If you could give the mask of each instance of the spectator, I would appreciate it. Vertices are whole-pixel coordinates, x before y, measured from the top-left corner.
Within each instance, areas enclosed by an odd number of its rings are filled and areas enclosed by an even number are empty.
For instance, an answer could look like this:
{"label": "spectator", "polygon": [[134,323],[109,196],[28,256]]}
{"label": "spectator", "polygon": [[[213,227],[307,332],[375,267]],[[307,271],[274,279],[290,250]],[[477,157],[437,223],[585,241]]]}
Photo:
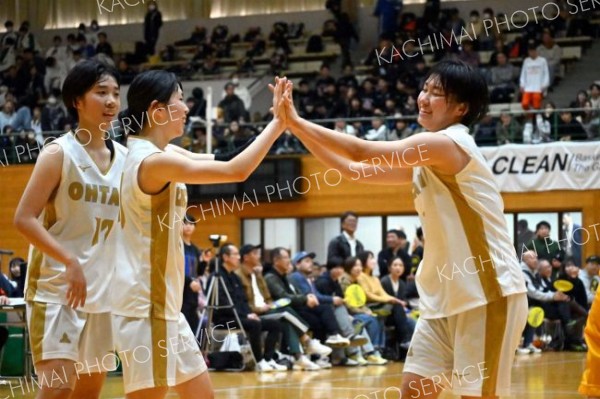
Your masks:
{"label": "spectator", "polygon": [[[476,10],[472,10],[470,13],[468,26],[467,31],[469,37],[475,40],[479,40],[477,39],[485,36],[484,24],[482,19],[480,17],[480,13]],[[476,50],[479,50],[479,42],[477,41],[478,46],[477,46]]]}
{"label": "spectator", "polygon": [[193,233],[195,229],[196,220],[191,214],[186,214],[183,221],[182,236],[182,240],[184,245],[185,277],[183,295],[182,307],[181,311],[188,322],[195,335],[198,330],[199,322],[198,310],[199,296],[202,290],[201,284],[198,280],[198,268],[201,252],[191,241]]}
{"label": "spectator", "polygon": [[265,276],[268,288],[274,300],[285,298],[290,299],[292,308],[298,312],[303,319],[307,322],[314,334],[314,337],[322,341],[328,346],[348,346],[350,341],[340,335],[341,332],[336,320],[333,307],[320,304],[315,294],[304,294],[298,293],[292,285],[288,282],[287,276],[292,269],[289,253],[286,249],[279,247],[272,250],[271,256],[273,264],[273,268]]}
{"label": "spectator", "polygon": [[43,132],[42,125],[42,112],[40,107],[36,105],[33,109],[31,124],[31,128],[35,136],[36,141],[39,143],[44,141],[42,133]]}
{"label": "spectator", "polygon": [[535,238],[526,244],[526,249],[535,252],[537,259],[544,259],[551,261],[553,255],[560,251],[560,247],[558,242],[553,241],[550,237],[551,225],[545,221],[541,221],[536,225]]}
{"label": "spectator", "polygon": [[[239,75],[236,73],[230,77],[230,82],[234,88],[234,94],[240,98],[243,101],[245,110],[249,110],[252,103],[252,99],[249,91],[247,87],[240,86]],[[225,98],[227,96],[227,92],[223,90],[222,98]]]}
{"label": "spectator", "polygon": [[[397,229],[391,229],[386,234],[386,248],[379,252],[377,260],[377,267],[373,269],[373,276],[378,277],[381,279],[389,273],[389,267],[391,260],[397,257],[402,259],[403,264],[408,265],[412,264],[408,252],[409,244],[405,232]],[[405,280],[411,269],[405,269],[401,279]]]}
{"label": "spectator", "polygon": [[402,119],[397,119],[394,125],[394,128],[391,135],[391,136],[396,138],[397,139],[403,139],[408,137],[414,134],[416,132],[415,131],[412,126],[408,125],[406,120]]}
{"label": "spectator", "polygon": [[583,283],[586,291],[588,307],[588,309],[591,305],[595,297],[598,286],[600,282],[600,277],[598,274],[599,271],[600,257],[594,255],[586,258],[586,264],[584,269],[580,269],[578,276]]}
{"label": "spectator", "polygon": [[247,121],[249,118],[243,102],[235,93],[235,86],[231,83],[226,83],[225,88],[226,96],[219,102],[218,107],[222,109],[224,113],[224,120],[228,123],[234,120],[239,121],[242,119]]}
{"label": "spectator", "polygon": [[559,275],[564,271],[563,262],[563,257],[561,253],[557,252],[552,256],[551,263],[552,270],[551,277],[551,281],[555,281],[559,279]]}
{"label": "spectator", "polygon": [[569,295],[572,301],[586,313],[589,308],[587,292],[583,281],[579,278],[580,268],[576,266],[574,262],[568,259],[565,263],[564,268],[557,278],[567,280],[573,284],[573,289],[569,291],[565,292],[565,294]]}
{"label": "spectator", "polygon": [[337,81],[338,86],[341,85],[345,85],[349,87],[350,87],[358,88],[358,81],[356,78],[353,66],[351,64],[347,64],[343,66],[342,75]]}
{"label": "spectator", "polygon": [[359,240],[355,238],[355,234],[358,222],[358,214],[347,210],[341,217],[341,227],[342,233],[331,240],[328,245],[327,259],[327,263],[334,264],[344,264],[345,259],[351,256],[355,256],[364,250],[364,246]]}
{"label": "spectator", "polygon": [[[394,306],[392,316],[389,321],[401,320],[403,319],[401,315],[395,315],[394,312],[404,312],[405,314],[408,308],[407,289],[406,283],[403,278],[406,273],[406,269],[403,259],[400,257],[394,257],[388,264],[388,272],[381,280],[381,284],[386,293],[400,300],[400,306]],[[415,319],[406,317],[406,321],[407,329],[411,337],[416,326]]]}
{"label": "spectator", "polygon": [[9,37],[8,39],[2,41],[2,46],[0,50],[0,73],[6,72],[12,67],[16,66],[16,52],[14,47],[14,43],[13,39]]}
{"label": "spectator", "polygon": [[18,50],[22,51],[26,50],[30,50],[33,52],[39,52],[39,45],[36,40],[33,34],[29,31],[29,27],[23,23],[20,28],[16,46]]}
{"label": "spectator", "polygon": [[590,86],[590,100],[595,111],[596,110],[600,110],[600,85],[595,83]]}
{"label": "spectator", "polygon": [[43,131],[48,132],[64,130],[65,126],[70,122],[70,118],[63,103],[60,99],[60,92],[55,90],[49,96],[42,110],[42,117],[41,122]]}
{"label": "spectator", "polygon": [[18,33],[14,31],[14,24],[11,20],[7,20],[4,25],[6,31],[2,36],[0,39],[0,46],[3,47],[8,43],[9,39],[12,40],[10,45],[15,48],[18,38]]}
{"label": "spectator", "polygon": [[591,101],[587,100],[583,107],[584,109],[580,115],[576,117],[576,120],[579,121],[586,132],[588,139],[594,139],[598,135],[600,124],[599,126],[600,121],[597,117],[597,112],[594,111],[592,107]]}
{"label": "spectator", "polygon": [[[383,365],[388,362],[382,358],[380,354],[385,348],[386,339],[384,321],[378,318],[369,307],[364,304],[361,306],[351,306],[347,304],[348,310],[353,316],[356,323],[362,323],[367,331],[371,341],[369,348],[364,349],[367,360],[360,353],[351,358],[355,360],[361,365],[372,364],[379,365]],[[348,288],[352,285],[357,285],[359,276],[361,275],[363,270],[361,262],[357,257],[349,257],[345,262],[344,269],[347,272],[341,276],[339,280],[339,285],[342,292],[347,293]],[[364,294],[364,290],[359,286],[361,290]]]}
{"label": "spectator", "polygon": [[15,110],[15,103],[12,101],[6,101],[0,113],[0,131],[4,131],[6,126],[10,126],[13,130],[17,131],[24,130],[30,130],[31,126],[31,115],[30,111],[28,107],[21,107],[17,110]]}
{"label": "spectator", "polygon": [[508,59],[509,55],[509,46],[507,46],[502,38],[503,37],[500,37],[494,40],[494,47],[493,52],[490,58],[489,64],[490,68],[498,65],[498,54],[505,54]]}
{"label": "spectator", "polygon": [[158,41],[161,28],[163,23],[162,18],[162,14],[158,9],[157,2],[153,0],[148,3],[147,12],[145,16],[144,23],[144,39],[146,44],[147,54],[151,55],[155,55],[156,44]]}
{"label": "spectator", "polygon": [[588,139],[587,133],[581,123],[573,117],[573,115],[570,110],[565,110],[560,113],[560,120],[558,127],[558,136],[561,141],[583,141]]}
{"label": "spectator", "polygon": [[543,114],[536,114],[536,125],[542,141],[546,142],[551,141],[551,138],[556,138],[558,134],[558,125],[559,125],[557,113],[555,111],[556,107],[553,102],[550,101],[545,104],[545,110]]}
{"label": "spectator", "polygon": [[227,151],[232,151],[236,149],[245,145],[254,135],[251,130],[244,127],[240,127],[240,125],[237,120],[232,120],[229,125],[228,129],[226,129],[224,137],[226,138],[227,142]]}
{"label": "spectator", "polygon": [[490,114],[486,114],[476,126],[475,128],[474,139],[478,146],[492,146],[497,144],[498,139],[496,135],[497,126],[497,122]]}
{"label": "spectator", "polygon": [[463,42],[457,58],[462,61],[476,69],[479,68],[480,63],[480,59],[479,52],[475,51],[474,44],[471,40],[465,40]]}
{"label": "spectator", "polygon": [[[282,308],[274,308],[272,299],[265,280],[262,274],[262,266],[260,262],[260,255],[261,247],[247,244],[240,249],[240,254],[242,258],[242,266],[236,272],[241,281],[252,312],[258,314],[261,319],[268,319],[279,320],[282,326],[282,352],[293,355],[295,365],[304,370],[318,370],[320,367],[303,354],[300,344],[304,345],[306,354],[317,354],[325,356],[331,353],[332,349],[322,345],[318,340],[310,338],[307,334],[310,326],[289,306]],[[270,364],[275,368],[275,364]]]}
{"label": "spectator", "polygon": [[521,135],[522,127],[518,121],[507,111],[509,110],[505,110],[501,113],[500,120],[496,125],[496,137],[498,145],[513,143],[517,142],[517,138]]}
{"label": "spectator", "polygon": [[371,274],[377,263],[373,253],[369,251],[362,251],[357,257],[364,266],[363,271],[357,278],[357,282],[364,289],[367,299],[367,304],[374,313],[382,317],[390,317],[389,323],[395,327],[395,332],[397,340],[402,348],[407,350],[412,336],[411,324],[407,320],[402,300],[388,294],[383,288],[379,279]]}
{"label": "spectator", "polygon": [[542,36],[542,43],[537,48],[537,52],[540,57],[544,58],[547,62],[549,74],[549,83],[550,85],[554,84],[556,79],[560,79],[562,77],[560,68],[562,55],[562,49],[554,42],[554,38],[549,30],[545,30]]}
{"label": "spectator", "polygon": [[490,103],[504,103],[511,102],[515,89],[515,81],[518,71],[512,64],[508,62],[508,59],[505,53],[499,53],[496,55],[497,65],[492,67],[491,70]]}
{"label": "spectator", "polygon": [[[231,298],[233,307],[236,311],[250,342],[252,351],[257,362],[255,371],[262,372],[267,372],[276,370],[272,364],[274,360],[275,350],[280,340],[281,330],[281,324],[274,320],[261,320],[257,314],[252,312],[249,305],[241,282],[238,275],[234,273],[240,266],[240,252],[233,244],[226,244],[221,247],[219,254],[221,265],[218,272],[226,288],[218,291],[219,296],[218,301],[222,304],[229,304],[228,293]],[[231,325],[238,327],[232,308],[220,307],[214,311],[215,324],[227,325],[227,329]],[[263,331],[268,332],[265,340],[264,353],[262,348],[261,337]]]}
{"label": "spectator", "polygon": [[[565,306],[558,306],[561,304],[566,304],[569,299],[567,295],[559,291],[554,292],[550,291],[546,291],[542,285],[541,278],[538,272],[538,259],[534,251],[526,251],[522,257],[522,270],[526,284],[529,307],[540,306],[543,308],[547,318],[557,319],[557,312],[564,316]],[[521,354],[534,353],[539,353],[542,351],[533,345],[533,339],[535,331],[528,323],[525,328],[523,346],[516,351]]]}
{"label": "spectator", "polygon": [[340,118],[336,119],[334,129],[335,131],[355,136],[357,135],[356,129],[351,125],[348,125],[344,119],[340,117]]}
{"label": "spectator", "polygon": [[118,63],[118,70],[121,77],[121,81],[123,85],[129,84],[132,82],[135,76],[135,71],[130,67],[128,63],[125,59],[121,59]]}
{"label": "spectator", "polygon": [[107,54],[105,55],[112,59],[114,55],[112,46],[107,40],[107,34],[103,32],[99,32],[101,33],[98,33],[98,43],[95,50],[96,54]]}
{"label": "spectator", "polygon": [[379,35],[392,35],[396,34],[397,28],[397,23],[398,19],[401,14],[403,6],[403,0],[377,0],[374,12],[374,16],[379,17],[379,26],[378,31]]}
{"label": "spectator", "polygon": [[376,141],[388,141],[390,133],[388,127],[386,126],[382,117],[377,117],[372,120],[372,128],[368,130],[365,136],[365,140]]}
{"label": "spectator", "polygon": [[[577,95],[576,99],[569,104],[569,108],[575,108],[582,109],[584,108],[587,101],[589,101],[587,92],[584,90],[580,90],[577,94]],[[583,111],[579,110],[580,111],[573,111],[573,114],[575,117],[583,115]]]}
{"label": "spectator", "polygon": [[582,244],[585,240],[582,236],[582,230],[581,225],[574,223],[571,214],[567,212],[568,213],[563,213],[562,222],[562,231],[564,239],[564,244],[561,245],[564,249],[566,257],[572,258],[577,266],[580,267],[582,260]]}
{"label": "spectator", "polygon": [[[550,84],[548,66],[546,60],[538,55],[537,50],[535,46],[535,42],[530,42],[528,49],[529,56],[524,60],[521,72],[520,81],[520,90],[522,94],[522,99],[521,103],[524,110],[528,110],[532,108],[536,110],[541,109],[542,101],[545,92],[548,88]],[[533,114],[527,116],[527,122],[524,129],[523,136],[523,143],[532,143],[533,126],[532,122],[534,118]]]}
{"label": "spectator", "polygon": [[63,66],[53,57],[47,57],[45,64],[46,68],[46,72],[44,78],[44,86],[47,93],[50,93],[54,90],[61,90],[63,83],[66,78],[67,73]]}
{"label": "spectator", "polygon": [[12,297],[20,298],[24,296],[24,287],[25,279],[26,263],[24,259],[18,257],[10,260],[9,265],[9,281],[13,287]]}

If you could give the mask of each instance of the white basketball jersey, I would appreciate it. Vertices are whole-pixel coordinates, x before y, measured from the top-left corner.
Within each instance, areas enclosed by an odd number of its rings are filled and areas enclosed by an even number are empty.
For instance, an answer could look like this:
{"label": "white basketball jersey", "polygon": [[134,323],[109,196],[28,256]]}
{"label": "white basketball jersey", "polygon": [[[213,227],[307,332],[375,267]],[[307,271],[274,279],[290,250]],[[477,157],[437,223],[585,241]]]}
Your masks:
{"label": "white basketball jersey", "polygon": [[526,292],[525,284],[514,247],[509,236],[503,213],[503,201],[493,175],[465,125],[457,124],[439,132],[451,138],[471,159],[464,169],[454,176],[437,175],[430,167],[416,167],[413,173],[413,194],[425,237],[426,249],[416,276],[416,282],[420,297],[421,316],[427,318],[447,317],[488,303],[511,294]]}
{"label": "white basketball jersey", "polygon": [[[115,248],[118,241],[117,227],[120,203],[119,184],[125,161],[127,148],[113,141],[114,151],[112,162],[109,169],[105,174],[101,173],[96,164],[70,131],[53,142],[60,145],[63,151],[63,162],[60,182],[54,195],[49,201],[39,218],[46,229],[60,244],[76,256],[83,269],[87,285],[87,296],[85,306],[77,309],[89,313],[110,312],[109,293],[116,261]],[[65,277],[65,265],[46,255],[31,245],[25,291],[25,297],[28,301],[67,304],[66,294],[68,287]]]}
{"label": "white basketball jersey", "polygon": [[148,140],[136,137],[128,137],[129,150],[121,184],[121,221],[123,244],[119,248],[120,263],[115,274],[113,296],[113,313],[121,316],[142,318],[151,317],[174,321],[178,320],[182,303],[184,279],[184,251],[181,233],[187,202],[187,193],[185,184],[177,183],[168,184],[160,193],[153,195],[145,194],[138,185],[138,174],[141,163],[149,156],[162,151]]}

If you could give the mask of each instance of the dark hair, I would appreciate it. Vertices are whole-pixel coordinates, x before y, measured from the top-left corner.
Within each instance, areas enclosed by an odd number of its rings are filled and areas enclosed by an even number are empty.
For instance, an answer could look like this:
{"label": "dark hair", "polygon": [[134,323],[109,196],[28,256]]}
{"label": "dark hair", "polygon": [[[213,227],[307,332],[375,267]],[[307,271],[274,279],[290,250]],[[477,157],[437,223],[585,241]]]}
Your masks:
{"label": "dark hair", "polygon": [[355,212],[351,211],[347,211],[343,213],[340,219],[341,223],[345,223],[344,222],[348,217],[352,216],[358,219],[358,215]]}
{"label": "dark hair", "polygon": [[194,224],[194,226],[197,222],[196,218],[192,215],[188,213],[187,213],[184,218],[183,222],[185,223],[183,224]]}
{"label": "dark hair", "polygon": [[222,266],[224,260],[223,257],[224,255],[228,255],[228,257],[231,253],[231,249],[233,246],[233,244],[231,243],[224,243],[220,248],[218,254],[219,260],[221,263]]}
{"label": "dark hair", "polygon": [[394,234],[399,238],[406,239],[407,237],[404,231],[397,229],[392,229],[387,231],[386,235],[389,234]]}
{"label": "dark hair", "polygon": [[406,268],[406,264],[405,266],[404,262],[400,256],[394,256],[388,263],[387,267],[389,268],[387,269],[391,269],[391,267],[393,263],[396,259],[399,259],[402,263],[403,267]]}
{"label": "dark hair", "polygon": [[74,105],[75,101],[85,95],[103,77],[108,75],[113,77],[120,87],[120,76],[117,70],[113,67],[105,64],[97,60],[92,59],[76,64],[66,77],[62,89],[62,95],[63,101],[74,121],[78,121],[78,112]]}
{"label": "dark hair", "polygon": [[369,256],[373,256],[374,258],[374,254],[372,251],[366,250],[367,251],[363,251],[357,254],[357,257],[361,262],[364,268],[366,269],[366,267]]}
{"label": "dark hair", "polygon": [[53,41],[56,41],[57,39],[61,41],[62,43],[62,37],[60,35],[56,35],[53,37]]}
{"label": "dark hair", "polygon": [[426,76],[425,81],[433,77],[437,77],[442,88],[447,97],[452,99],[459,103],[465,103],[468,107],[468,112],[461,118],[461,123],[467,126],[470,126],[479,121],[485,114],[488,108],[489,99],[487,83],[480,72],[462,61],[458,60],[445,60],[436,64]]}
{"label": "dark hair", "polygon": [[[355,265],[357,260],[360,260],[359,258],[354,256],[349,256],[351,257],[346,258],[343,265],[344,269],[346,272],[346,273],[350,274],[351,270],[354,266]],[[361,263],[363,263],[363,268],[364,266],[364,264],[361,260]]]}
{"label": "dark hair", "polygon": [[[143,127],[143,123],[147,123],[148,118],[144,116],[153,101],[157,101],[161,103],[168,103],[171,97],[176,90],[183,87],[175,74],[162,70],[152,70],[138,74],[133,80],[130,86],[127,97],[128,108],[119,114],[120,125],[124,131],[125,136],[130,135],[137,135]],[[132,120],[141,121],[138,123],[132,123]]]}
{"label": "dark hair", "polygon": [[422,227],[418,227],[416,230],[416,236],[420,239],[418,240],[422,240],[423,236],[423,232]]}
{"label": "dark hair", "polygon": [[536,232],[542,227],[544,226],[551,230],[551,227],[549,223],[545,221],[540,221],[536,226]]}
{"label": "dark hair", "polygon": [[4,25],[6,29],[7,28],[15,26],[14,25],[13,21],[9,20],[7,20]]}
{"label": "dark hair", "polygon": [[600,85],[596,83],[594,83],[590,85],[590,90],[594,88],[598,89],[599,91],[600,89]]}
{"label": "dark hair", "polygon": [[273,263],[275,259],[281,257],[281,251],[284,250],[289,253],[289,252],[286,248],[280,247],[276,247],[272,250],[271,251],[271,260]]}

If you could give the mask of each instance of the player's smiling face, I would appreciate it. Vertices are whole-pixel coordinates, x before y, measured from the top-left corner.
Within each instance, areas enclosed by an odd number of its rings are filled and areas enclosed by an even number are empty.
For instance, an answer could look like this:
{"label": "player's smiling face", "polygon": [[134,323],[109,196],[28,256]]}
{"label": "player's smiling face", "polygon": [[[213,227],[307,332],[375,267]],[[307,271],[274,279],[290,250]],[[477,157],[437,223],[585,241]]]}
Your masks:
{"label": "player's smiling face", "polygon": [[445,93],[438,76],[432,75],[424,84],[423,88],[418,97],[417,101],[419,110],[418,123],[430,132],[435,132],[446,128],[454,124],[459,123],[467,110],[465,105],[456,103],[452,98]]}
{"label": "player's smiling face", "polygon": [[168,118],[165,124],[168,128],[168,131],[173,133],[173,137],[180,137],[184,132],[185,125],[189,109],[184,100],[182,89],[179,87],[172,95],[169,101],[166,111],[166,117]]}
{"label": "player's smiling face", "polygon": [[90,90],[86,92],[84,96],[76,102],[76,107],[79,111],[80,123],[86,124],[97,125],[99,129],[107,125],[116,118],[120,108],[120,91],[119,86],[113,76],[107,75],[103,75]]}

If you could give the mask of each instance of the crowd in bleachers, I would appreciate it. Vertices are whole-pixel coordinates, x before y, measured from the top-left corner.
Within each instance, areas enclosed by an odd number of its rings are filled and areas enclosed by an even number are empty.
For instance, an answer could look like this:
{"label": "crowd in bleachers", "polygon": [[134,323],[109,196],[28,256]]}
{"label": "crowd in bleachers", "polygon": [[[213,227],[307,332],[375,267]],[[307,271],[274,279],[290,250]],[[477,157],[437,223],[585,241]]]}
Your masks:
{"label": "crowd in bleachers", "polygon": [[[596,139],[599,135],[600,105],[596,83],[571,104],[543,103],[543,96],[559,83],[572,59],[565,50],[588,46],[596,35],[592,12],[571,15],[561,2],[562,12],[557,18],[532,20],[522,29],[510,29],[498,22],[508,17],[489,8],[471,11],[467,20],[455,9],[442,9],[438,1],[427,1],[422,17],[406,11],[391,2],[379,2],[374,12],[381,19],[379,44],[363,60],[352,50],[352,42],[359,39],[358,30],[336,0],[326,2],[332,17],[323,23],[321,32],[307,32],[303,23],[276,22],[267,33],[257,26],[238,33],[221,23],[210,30],[198,25],[188,37],[156,50],[162,19],[156,5],[149,4],[144,26],[144,40],[128,46],[112,45],[109,27],[103,28],[94,20],[88,27],[82,23],[65,37],[55,36],[51,48],[41,49],[26,20],[16,29],[12,21],[5,22],[6,31],[0,37],[0,149],[44,142],[43,132],[68,130],[74,126],[61,100],[60,88],[70,68],[82,60],[95,56],[118,67],[124,85],[130,83],[137,72],[150,68],[165,68],[176,73],[183,79],[230,78],[234,94],[229,93],[217,104],[220,111],[213,139],[217,152],[244,144],[244,140],[260,132],[257,123],[267,121],[270,115],[250,115],[251,95],[239,82],[239,76],[259,76],[263,73],[282,74],[299,77],[295,98],[300,114],[308,119],[329,119],[324,125],[369,140],[392,140],[409,136],[421,130],[416,122],[418,93],[431,64],[446,57],[455,57],[478,68],[489,82],[490,96],[495,112],[473,127],[473,134],[479,145]],[[531,96],[524,90],[531,85],[527,65],[546,60],[548,80],[540,96]],[[205,127],[190,119],[187,136],[181,144],[197,151],[204,151],[206,140]],[[271,151],[276,154],[304,152],[302,145],[291,134],[284,134]],[[206,103],[200,88],[187,99],[193,115],[205,118]],[[511,105],[520,98],[525,110],[545,109],[538,114],[516,115]],[[434,35],[448,39],[445,45],[418,45],[418,40],[432,42]],[[573,112],[551,112],[556,107],[576,106],[585,110]],[[379,3],[392,3],[393,9],[384,11]],[[342,70],[332,63],[341,54]],[[394,56],[393,49],[402,49],[402,59]],[[483,23],[490,20],[497,21],[491,28]],[[25,156],[35,158],[35,151]]]}

